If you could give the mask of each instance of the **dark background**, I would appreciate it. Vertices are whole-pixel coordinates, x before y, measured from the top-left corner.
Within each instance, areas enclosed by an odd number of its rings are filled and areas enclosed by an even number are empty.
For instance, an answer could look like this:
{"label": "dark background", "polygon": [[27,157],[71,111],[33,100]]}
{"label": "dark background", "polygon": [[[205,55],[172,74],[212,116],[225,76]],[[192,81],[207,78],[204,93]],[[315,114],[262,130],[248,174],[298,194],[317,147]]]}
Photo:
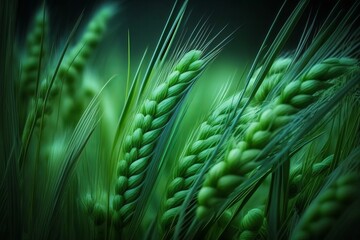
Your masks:
{"label": "dark background", "polygon": [[[106,2],[118,2],[120,11],[117,18],[112,23],[111,28],[118,33],[114,40],[122,43],[126,47],[127,30],[130,31],[132,44],[136,46],[134,51],[140,51],[135,54],[141,54],[147,46],[154,47],[172,7],[176,0],[115,0],[111,1],[95,0],[49,0],[45,2],[50,16],[51,27],[50,31],[54,39],[66,39],[72,27],[80,13],[84,10],[84,22],[86,22],[97,7]],[[208,1],[194,0],[190,0],[188,6],[187,12],[190,16],[185,28],[192,29],[201,18],[210,16],[209,20],[209,24],[215,27],[215,32],[220,30],[222,27],[227,26],[227,34],[237,29],[234,39],[225,49],[225,54],[229,54],[240,53],[244,55],[253,56],[257,51],[269,28],[281,6],[284,1],[250,0],[212,0]],[[19,39],[24,39],[25,34],[35,10],[42,4],[43,0],[20,0],[18,7],[18,33]],[[337,0],[322,0],[317,1],[311,0],[308,8],[304,16],[300,22],[299,26],[304,26],[309,14],[313,17],[317,14],[318,23],[324,19],[330,11],[332,7],[336,4]],[[286,21],[286,17],[291,13],[298,0],[288,0],[281,19],[280,23]],[[299,28],[294,31],[292,39],[290,39],[288,49],[292,49],[296,47],[298,39],[303,32],[303,28]],[[356,0],[342,0],[339,7],[346,12],[349,8]]]}

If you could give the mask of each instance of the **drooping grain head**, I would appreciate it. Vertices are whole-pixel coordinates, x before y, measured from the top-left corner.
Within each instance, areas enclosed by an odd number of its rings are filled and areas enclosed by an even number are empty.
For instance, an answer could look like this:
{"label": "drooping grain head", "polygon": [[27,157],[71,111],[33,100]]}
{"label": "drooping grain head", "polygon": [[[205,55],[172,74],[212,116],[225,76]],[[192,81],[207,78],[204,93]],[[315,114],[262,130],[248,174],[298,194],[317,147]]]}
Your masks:
{"label": "drooping grain head", "polygon": [[[316,94],[329,87],[329,84],[321,84],[337,78],[349,76],[357,65],[356,59],[340,58],[335,61],[333,58],[330,60],[326,60],[313,66],[302,76],[284,86],[279,94],[259,116],[257,120],[250,124],[243,137],[234,149],[230,151],[228,155],[224,156],[224,160],[214,165],[210,170],[206,177],[198,196],[198,200],[199,206],[197,210],[197,217],[202,218],[209,214],[211,208],[224,201],[229,194],[246,179],[246,175],[252,172],[259,164],[253,160],[261,153],[261,149],[267,145],[280,128],[282,128],[292,120],[297,112],[311,105],[317,98]],[[307,84],[308,80],[315,84]]]}

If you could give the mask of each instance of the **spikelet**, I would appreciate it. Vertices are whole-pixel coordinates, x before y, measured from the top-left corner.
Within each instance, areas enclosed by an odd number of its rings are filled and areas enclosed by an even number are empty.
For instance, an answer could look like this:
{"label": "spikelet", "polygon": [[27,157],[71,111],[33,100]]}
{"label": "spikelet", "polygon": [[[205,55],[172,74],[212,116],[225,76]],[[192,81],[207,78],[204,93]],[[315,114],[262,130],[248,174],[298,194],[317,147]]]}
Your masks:
{"label": "spikelet", "polygon": [[265,220],[264,211],[258,208],[254,208],[254,209],[249,210],[245,216],[242,219],[240,223],[241,232],[239,238],[239,240],[253,240],[257,239],[257,237],[263,225]]}

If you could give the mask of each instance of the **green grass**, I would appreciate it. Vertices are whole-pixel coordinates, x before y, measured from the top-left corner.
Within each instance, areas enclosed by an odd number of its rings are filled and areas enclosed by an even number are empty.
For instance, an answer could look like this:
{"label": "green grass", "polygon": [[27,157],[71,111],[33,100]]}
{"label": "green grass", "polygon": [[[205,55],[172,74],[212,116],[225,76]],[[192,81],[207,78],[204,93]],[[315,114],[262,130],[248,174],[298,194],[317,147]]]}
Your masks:
{"label": "green grass", "polygon": [[[360,236],[357,226],[360,221],[359,201],[360,145],[360,81],[358,3],[347,9],[341,0],[331,11],[319,7],[319,16],[328,16],[323,20],[312,11],[312,1],[301,0],[297,5],[286,2],[274,20],[261,46],[240,46],[259,49],[257,55],[245,59],[234,50],[230,57],[221,53],[233,50],[231,46],[239,43],[240,29],[213,27],[210,19],[195,19],[189,12],[193,5],[192,0],[175,2],[165,18],[159,36],[147,36],[159,40],[145,49],[138,49],[131,30],[123,32],[119,26],[125,16],[126,4],[105,4],[79,13],[70,31],[61,32],[61,39],[57,39],[52,17],[55,11],[45,3],[34,12],[33,20],[26,25],[26,41],[21,40],[18,33],[24,23],[16,22],[18,1],[2,1],[0,8],[1,39],[0,102],[2,113],[0,120],[0,239],[272,239],[347,239]],[[298,45],[293,47],[294,38]]]}

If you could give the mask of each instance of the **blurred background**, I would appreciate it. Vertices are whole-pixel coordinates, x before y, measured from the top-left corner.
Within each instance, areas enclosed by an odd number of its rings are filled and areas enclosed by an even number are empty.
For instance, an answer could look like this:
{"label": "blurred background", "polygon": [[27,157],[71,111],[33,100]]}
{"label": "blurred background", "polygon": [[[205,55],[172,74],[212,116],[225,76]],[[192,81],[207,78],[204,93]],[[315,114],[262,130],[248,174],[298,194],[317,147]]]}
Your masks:
{"label": "blurred background", "polygon": [[[93,0],[79,0],[75,1],[65,0],[47,0],[46,4],[49,11],[51,24],[51,33],[55,41],[64,41],[79,15],[84,12],[83,24],[102,3],[115,3],[119,5],[119,12],[111,27],[111,46],[116,47],[119,55],[126,55],[127,30],[131,34],[132,56],[134,60],[138,59],[147,47],[153,49],[175,1],[171,0],[115,0],[111,1]],[[186,29],[193,29],[200,19],[208,18],[208,24],[214,27],[214,34],[226,26],[226,33],[228,34],[236,30],[233,39],[225,48],[219,59],[227,60],[226,65],[238,66],[244,62],[251,63],[276,15],[284,1],[249,0],[211,0],[207,1],[197,0],[190,0],[188,5]],[[42,4],[43,0],[20,0],[18,7],[18,33],[20,41],[24,38],[34,12]],[[317,18],[324,18],[327,14],[329,6],[334,6],[335,0],[312,0],[309,7],[313,16],[317,13]],[[303,29],[299,28],[295,30],[293,37],[286,49],[290,50],[295,48]],[[288,1],[280,22],[283,23],[297,1]],[[341,3],[344,10],[355,0],[346,0]],[[309,16],[305,16],[298,26],[304,26]]]}
{"label": "blurred background", "polygon": [[[131,49],[130,69],[132,77],[144,52],[148,47],[148,60],[157,43],[175,0],[114,0],[110,1],[94,0],[47,0],[46,4],[50,21],[50,41],[53,55],[58,56],[71,30],[80,14],[84,14],[78,33],[75,37],[75,41],[80,38],[86,24],[96,10],[103,4],[117,4],[119,11],[108,27],[107,35],[99,47],[90,64],[92,74],[103,83],[113,76],[117,76],[114,84],[119,84],[111,90],[117,99],[113,108],[119,110],[123,104],[122,98],[127,75],[128,59],[128,32],[130,37]],[[213,28],[212,36],[216,35],[221,29],[226,28],[216,41],[220,41],[233,33],[230,41],[195,86],[196,97],[191,104],[194,109],[203,109],[206,113],[220,90],[228,83],[230,78],[236,78],[232,83],[234,88],[230,87],[230,93],[236,91],[243,83],[240,79],[245,75],[256,55],[265,36],[284,1],[249,0],[211,0],[207,1],[197,0],[189,0],[186,16],[182,30],[191,32],[199,22],[207,21],[207,25]],[[309,19],[317,18],[316,30],[320,27],[320,23],[327,15],[338,0],[311,0],[307,12],[305,13],[281,54],[290,54],[296,47]],[[43,0],[20,0],[18,6],[18,46],[24,46],[25,37],[35,11],[42,5]],[[289,0],[286,4],[275,29],[279,30],[288,17],[298,1]],[[344,11],[348,11],[350,4],[356,0],[345,0],[340,2]],[[22,49],[18,47],[20,54]],[[204,96],[207,101],[203,102]]]}
{"label": "blurred background", "polygon": [[[119,4],[119,13],[116,19],[113,23],[112,29],[117,32],[113,43],[122,45],[126,48],[127,31],[129,30],[131,35],[131,40],[134,47],[134,55],[141,54],[146,47],[154,47],[173,5],[175,1],[170,0],[116,0],[112,1],[90,0],[79,0],[75,1],[65,0],[49,0],[46,4],[51,15],[52,34],[64,38],[71,29],[77,18],[83,10],[85,19],[89,17],[99,5],[110,2]],[[214,32],[218,31],[226,25],[229,33],[237,29],[233,40],[225,49],[224,54],[231,56],[244,56],[253,55],[257,50],[271,24],[282,4],[282,1],[271,1],[257,0],[251,1],[239,0],[225,0],[219,1],[213,0],[209,1],[189,0],[187,15],[189,18],[186,24],[186,29],[192,29],[198,22],[201,18],[209,18],[208,23],[214,27]],[[43,0],[21,0],[19,3],[19,35],[25,35],[27,26],[30,22],[33,12],[42,4]],[[286,6],[291,10],[294,3]]]}
{"label": "blurred background", "polygon": [[[128,63],[128,34],[129,32],[131,46],[130,61],[131,77],[133,77],[144,51],[148,48],[148,54],[146,60],[149,60],[158,40],[175,1],[176,0],[115,0],[111,1],[91,0],[47,0],[46,4],[50,21],[50,40],[51,52],[56,60],[71,30],[79,16],[83,12],[83,18],[74,42],[80,37],[88,21],[96,10],[103,4],[118,4],[118,13],[112,20],[108,28],[107,34],[100,45],[89,65],[88,71],[93,78],[102,85],[107,80],[114,76],[111,87],[107,89],[109,100],[107,106],[113,113],[114,124],[124,103]],[[192,129],[186,126],[193,125],[193,120],[207,115],[221,89],[227,86],[228,91],[227,97],[240,89],[243,84],[242,80],[254,59],[265,36],[284,1],[249,0],[211,0],[207,1],[195,0],[189,0],[186,16],[186,20],[182,24],[182,30],[191,32],[199,22],[207,21],[207,25],[213,28],[212,37],[225,27],[226,27],[222,34],[216,39],[217,44],[232,33],[231,40],[198,81],[189,97],[191,106],[188,113],[184,119],[184,129]],[[320,23],[326,16],[337,1],[333,0],[324,0],[318,1],[312,0],[309,5],[309,9],[303,17],[283,50],[282,54],[289,54],[295,49],[309,19],[317,18],[316,30],[320,27]],[[42,4],[43,0],[20,0],[18,6],[18,46],[24,46],[27,30],[31,24],[32,18],[35,12]],[[275,29],[279,30],[298,2],[290,0],[286,4]],[[341,1],[341,7],[347,11],[351,2],[356,0]],[[18,48],[21,56],[22,47]],[[227,85],[231,82],[231,87]]]}

